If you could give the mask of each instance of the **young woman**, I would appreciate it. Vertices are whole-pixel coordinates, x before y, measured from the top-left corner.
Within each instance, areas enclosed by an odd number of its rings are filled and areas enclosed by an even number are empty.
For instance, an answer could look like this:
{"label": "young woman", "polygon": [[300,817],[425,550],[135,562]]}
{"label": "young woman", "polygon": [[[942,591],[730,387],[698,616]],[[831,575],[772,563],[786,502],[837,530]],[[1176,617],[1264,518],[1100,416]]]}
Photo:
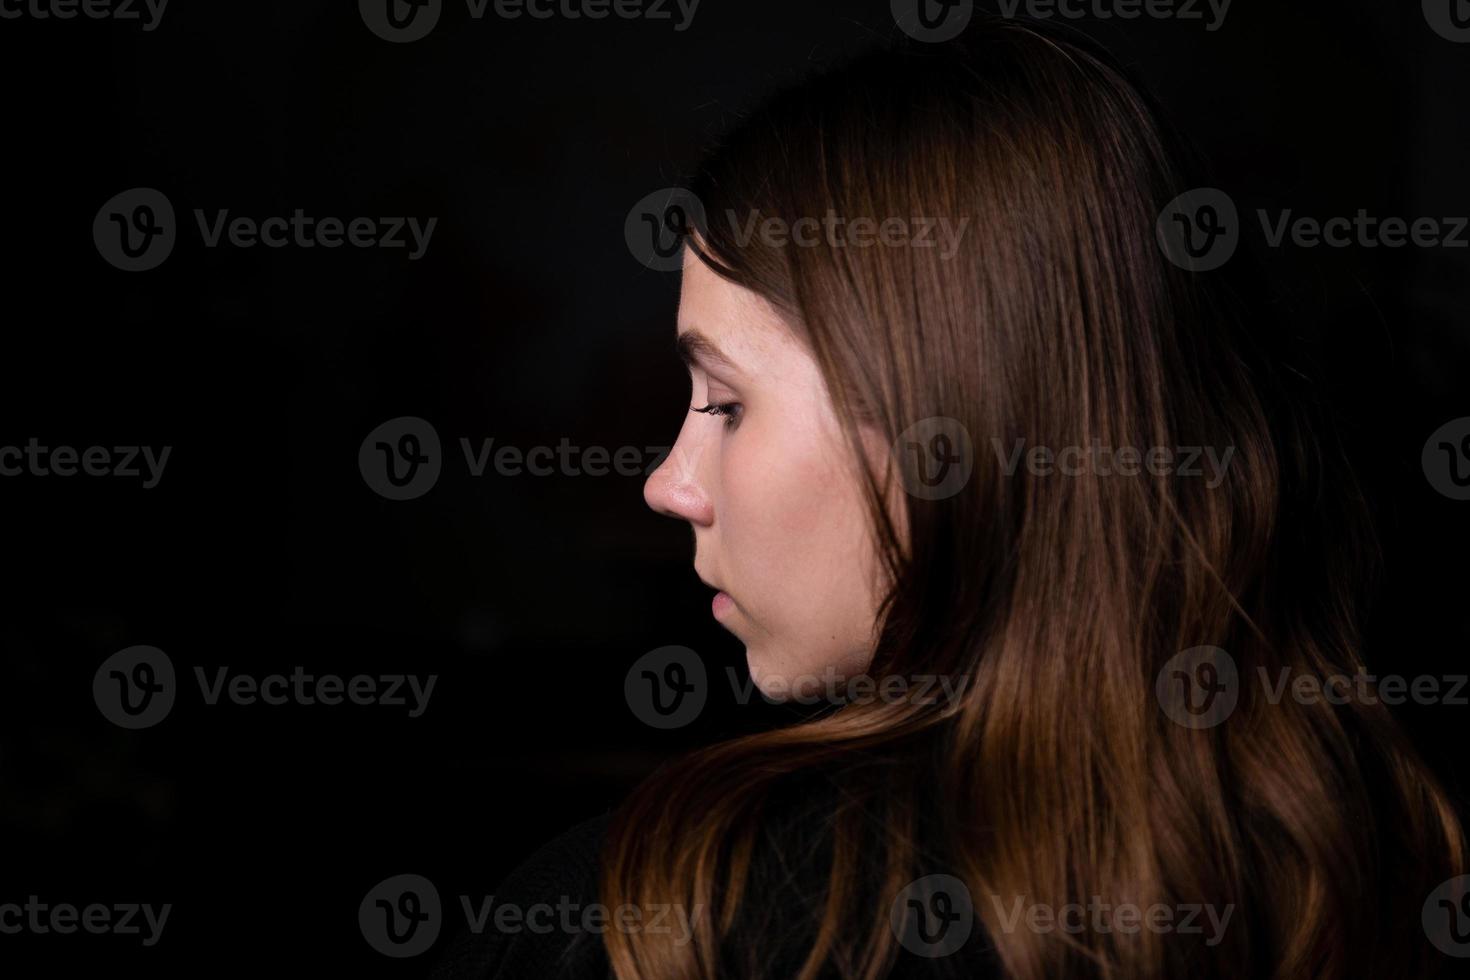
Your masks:
{"label": "young woman", "polygon": [[1241,279],[1242,257],[1211,271],[1170,246],[1170,207],[1190,186],[1151,103],[1110,59],[1080,39],[1012,21],[974,23],[959,43],[885,49],[780,95],[730,133],[695,176],[677,333],[692,374],[692,404],[673,453],[646,485],[649,505],[693,526],[695,571],[717,590],[713,614],[745,644],[754,682],[775,693],[862,675],[914,696],[844,697],[809,722],[706,749],[655,774],[610,819],[585,826],[526,865],[497,897],[522,903],[564,900],[640,910],[643,923],[501,936],[458,947],[445,966],[452,975],[678,978],[947,976],[1032,978],[1423,977],[1450,962],[1427,941],[1419,912],[1434,888],[1464,871],[1460,826],[1443,793],[1375,697],[1283,697],[1278,678],[1326,684],[1362,672],[1357,620],[1374,549],[1360,499],[1305,391],[1277,354]]}

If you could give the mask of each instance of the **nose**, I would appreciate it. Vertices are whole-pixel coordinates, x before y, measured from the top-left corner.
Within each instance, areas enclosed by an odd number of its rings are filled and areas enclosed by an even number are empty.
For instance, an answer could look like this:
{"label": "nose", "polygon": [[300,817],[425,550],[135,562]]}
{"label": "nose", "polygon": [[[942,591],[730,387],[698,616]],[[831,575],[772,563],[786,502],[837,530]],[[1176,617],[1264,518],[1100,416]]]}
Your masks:
{"label": "nose", "polygon": [[644,501],[655,512],[699,526],[710,526],[714,517],[713,508],[700,463],[703,447],[687,438],[687,427],[668,455],[647,479],[644,488]]}

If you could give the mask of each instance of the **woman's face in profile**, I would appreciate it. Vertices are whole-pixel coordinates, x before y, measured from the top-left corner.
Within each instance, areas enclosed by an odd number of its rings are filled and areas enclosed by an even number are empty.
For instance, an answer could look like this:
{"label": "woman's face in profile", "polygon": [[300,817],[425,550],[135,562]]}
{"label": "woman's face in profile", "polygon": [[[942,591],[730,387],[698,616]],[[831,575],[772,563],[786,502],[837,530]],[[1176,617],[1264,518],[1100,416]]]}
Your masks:
{"label": "woman's face in profile", "polygon": [[[752,679],[767,696],[814,693],[829,670],[839,676],[862,672],[872,654],[875,614],[880,594],[868,515],[854,466],[817,363],[764,298],[719,276],[686,248],[677,330],[692,380],[691,407],[671,453],[645,484],[645,500],[658,512],[690,522],[695,536],[695,571],[706,584],[720,590],[711,607],[717,620],[745,644]],[[875,434],[871,449],[881,459],[886,448]]]}

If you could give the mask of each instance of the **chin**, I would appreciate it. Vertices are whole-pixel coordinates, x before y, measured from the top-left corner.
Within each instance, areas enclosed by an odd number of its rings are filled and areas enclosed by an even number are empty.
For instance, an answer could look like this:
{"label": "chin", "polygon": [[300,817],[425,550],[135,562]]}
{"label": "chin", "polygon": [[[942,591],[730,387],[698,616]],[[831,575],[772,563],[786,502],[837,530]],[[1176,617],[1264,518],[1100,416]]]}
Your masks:
{"label": "chin", "polygon": [[792,679],[789,672],[772,667],[769,654],[763,655],[747,645],[746,652],[746,659],[749,675],[754,686],[766,699],[777,701],[783,701],[789,698]]}
{"label": "chin", "polygon": [[824,663],[808,664],[791,664],[775,653],[755,651],[747,645],[746,660],[752,683],[767,700],[778,702],[787,701],[798,697],[808,699],[820,696],[823,689],[823,678],[828,676],[834,668]]}

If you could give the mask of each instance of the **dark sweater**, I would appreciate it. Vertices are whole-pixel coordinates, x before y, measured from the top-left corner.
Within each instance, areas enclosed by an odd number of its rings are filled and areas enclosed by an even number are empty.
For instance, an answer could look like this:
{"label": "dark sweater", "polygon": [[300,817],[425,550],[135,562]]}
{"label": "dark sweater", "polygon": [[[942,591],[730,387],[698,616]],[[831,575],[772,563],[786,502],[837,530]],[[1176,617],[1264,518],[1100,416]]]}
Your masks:
{"label": "dark sweater", "polygon": [[[612,926],[584,919],[584,911],[598,903],[599,852],[611,818],[606,815],[584,822],[539,850],[510,874],[495,893],[494,906],[513,905],[524,911],[542,903],[537,932],[523,924],[503,931],[495,925],[493,912],[478,934],[466,930],[452,939],[433,971],[432,980],[604,980],[611,975],[601,933]],[[766,826],[752,863],[751,878],[735,934],[722,953],[721,977],[791,980],[811,946],[820,912],[820,889],[826,877],[823,810],[831,804],[825,793],[811,793],[800,803],[789,804]],[[988,943],[977,922],[962,943],[953,942],[957,933],[928,945],[943,924],[937,917],[921,924],[916,917],[924,908],[957,924],[955,899],[914,892],[874,898],[886,917],[890,908],[913,908],[896,964],[889,975],[898,978],[961,978],[976,980],[1000,976]],[[691,925],[672,913],[663,921],[675,937],[686,936]]]}
{"label": "dark sweater", "polygon": [[[486,978],[570,978],[598,980],[611,976],[600,934],[581,928],[570,930],[561,927],[561,912],[545,913],[556,927],[547,930],[543,921],[534,922],[540,933],[524,926],[508,932],[496,928],[493,912],[478,935],[465,928],[449,945],[431,975],[432,980],[482,980]],[[569,917],[580,924],[580,911],[597,901],[599,851],[611,817],[604,815],[579,824],[532,855],[504,880],[494,895],[495,906],[512,905],[524,910],[542,902],[554,908],[560,903],[576,903],[578,910]]]}

